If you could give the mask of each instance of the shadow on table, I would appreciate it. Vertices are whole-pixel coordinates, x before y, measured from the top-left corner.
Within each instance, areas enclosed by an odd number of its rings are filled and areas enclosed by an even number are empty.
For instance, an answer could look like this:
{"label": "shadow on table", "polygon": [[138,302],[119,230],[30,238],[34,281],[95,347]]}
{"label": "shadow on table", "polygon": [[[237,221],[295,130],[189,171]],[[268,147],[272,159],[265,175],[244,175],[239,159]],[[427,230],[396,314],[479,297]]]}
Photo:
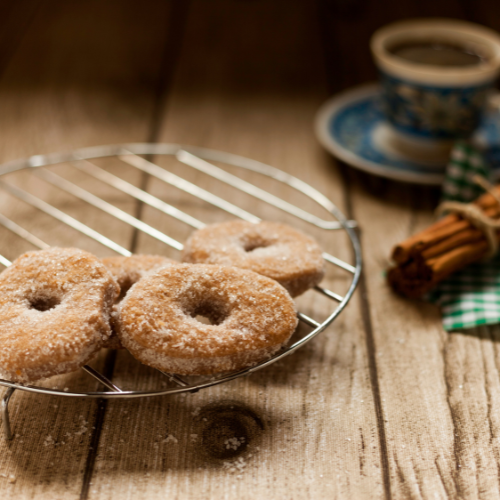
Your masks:
{"label": "shadow on table", "polygon": [[[394,205],[395,209],[403,207],[406,208],[410,207],[414,210],[434,210],[439,202],[440,190],[439,186],[430,186],[413,184],[397,181],[374,175],[368,173],[357,169],[335,158],[325,151],[321,151],[320,155],[323,157],[323,161],[318,162],[318,166],[329,171],[339,171],[344,181],[344,184],[351,200],[353,196],[366,197],[374,197],[381,200],[386,204]],[[354,217],[356,207],[351,207],[354,211]]]}
{"label": "shadow on table", "polygon": [[474,337],[480,340],[490,341],[495,342],[500,342],[500,324],[495,325],[484,325],[473,328],[456,330],[447,333],[450,335],[455,335],[467,337]]}

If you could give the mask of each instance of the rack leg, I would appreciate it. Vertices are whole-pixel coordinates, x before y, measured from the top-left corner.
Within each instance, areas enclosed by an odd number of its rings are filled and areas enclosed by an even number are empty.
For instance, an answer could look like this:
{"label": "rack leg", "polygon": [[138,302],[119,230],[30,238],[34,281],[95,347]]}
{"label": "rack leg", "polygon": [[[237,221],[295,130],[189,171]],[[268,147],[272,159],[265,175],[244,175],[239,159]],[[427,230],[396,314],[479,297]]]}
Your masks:
{"label": "rack leg", "polygon": [[1,410],[3,427],[4,435],[7,440],[11,440],[13,436],[11,430],[9,414],[8,409],[8,405],[11,397],[15,390],[15,389],[11,387],[7,389],[7,390],[2,400],[1,405]]}

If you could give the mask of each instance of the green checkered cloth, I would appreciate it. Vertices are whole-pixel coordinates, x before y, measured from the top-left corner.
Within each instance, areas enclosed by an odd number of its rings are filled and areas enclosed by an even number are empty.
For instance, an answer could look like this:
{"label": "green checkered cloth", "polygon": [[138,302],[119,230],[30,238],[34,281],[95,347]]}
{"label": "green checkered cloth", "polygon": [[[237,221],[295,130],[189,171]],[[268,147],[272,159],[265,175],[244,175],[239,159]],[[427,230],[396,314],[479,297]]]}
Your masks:
{"label": "green checkered cloth", "polygon": [[456,143],[452,151],[449,163],[446,170],[445,180],[442,186],[442,201],[452,201],[469,202],[474,200],[484,193],[484,189],[477,185],[473,180],[474,175],[479,175],[487,179],[490,177],[490,168],[487,164],[481,152],[465,141],[461,141]]}
{"label": "green checkered cloth", "polygon": [[[442,320],[444,329],[448,331],[475,327],[479,325],[496,324],[500,323],[500,254],[486,262],[475,263],[454,274],[442,282],[427,297],[429,301],[440,306],[442,311]],[[481,153],[469,144],[464,142],[458,142],[453,149],[442,188],[442,200],[449,200],[469,202],[481,195],[485,191],[472,181],[472,177],[478,174],[488,179],[490,175],[490,170]]]}
{"label": "green checkered cloth", "polygon": [[481,325],[496,324],[500,323],[500,259],[497,255],[493,260],[486,263],[479,263],[473,264],[461,271],[454,274],[440,284],[430,297],[430,301],[441,306],[443,327],[448,331],[467,328],[471,328]]}

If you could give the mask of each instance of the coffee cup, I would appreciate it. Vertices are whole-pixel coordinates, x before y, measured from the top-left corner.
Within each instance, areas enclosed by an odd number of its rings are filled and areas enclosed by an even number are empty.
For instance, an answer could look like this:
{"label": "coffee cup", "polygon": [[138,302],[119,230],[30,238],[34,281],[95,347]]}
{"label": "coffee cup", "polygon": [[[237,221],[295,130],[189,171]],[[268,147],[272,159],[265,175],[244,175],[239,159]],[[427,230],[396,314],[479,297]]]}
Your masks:
{"label": "coffee cup", "polygon": [[376,31],[371,40],[371,50],[380,74],[382,89],[382,103],[388,126],[383,138],[384,148],[390,152],[441,167],[447,161],[453,142],[457,139],[470,137],[480,122],[500,71],[500,35],[491,29],[472,23],[449,19],[432,18],[405,20],[388,25]]}

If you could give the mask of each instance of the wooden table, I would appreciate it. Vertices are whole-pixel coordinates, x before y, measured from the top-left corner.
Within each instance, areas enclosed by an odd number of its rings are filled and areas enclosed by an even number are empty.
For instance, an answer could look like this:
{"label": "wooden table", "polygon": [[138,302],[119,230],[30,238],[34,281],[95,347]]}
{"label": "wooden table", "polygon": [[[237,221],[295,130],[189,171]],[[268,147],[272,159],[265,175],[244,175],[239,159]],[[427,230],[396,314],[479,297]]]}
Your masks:
{"label": "wooden table", "polygon": [[[394,183],[364,175],[334,160],[318,145],[311,127],[316,110],[330,94],[377,77],[367,48],[369,36],[379,26],[403,17],[445,16],[469,19],[500,30],[500,6],[496,0],[404,0],[382,6],[373,0],[299,1],[290,0],[98,1],[4,1],[0,6],[0,161],[92,145],[128,142],[178,142],[223,150],[257,159],[289,172],[316,187],[359,222],[365,267],[361,285],[347,309],[328,331],[292,357],[247,379],[242,379],[192,395],[106,403],[46,397],[16,392],[11,404],[14,441],[0,440],[0,499],[178,499],[196,498],[281,499],[500,498],[500,329],[493,327],[446,334],[435,307],[398,298],[389,291],[383,277],[392,245],[430,222],[437,195],[435,190]],[[194,436],[201,421],[221,430],[242,429],[250,444],[228,457],[215,432],[212,443]],[[150,251],[129,231],[114,235],[132,251]],[[5,256],[12,259],[23,249],[10,242]],[[47,234],[56,235],[58,227],[46,227]],[[12,238],[3,229],[0,238]],[[0,204],[9,208],[5,197]]]}

